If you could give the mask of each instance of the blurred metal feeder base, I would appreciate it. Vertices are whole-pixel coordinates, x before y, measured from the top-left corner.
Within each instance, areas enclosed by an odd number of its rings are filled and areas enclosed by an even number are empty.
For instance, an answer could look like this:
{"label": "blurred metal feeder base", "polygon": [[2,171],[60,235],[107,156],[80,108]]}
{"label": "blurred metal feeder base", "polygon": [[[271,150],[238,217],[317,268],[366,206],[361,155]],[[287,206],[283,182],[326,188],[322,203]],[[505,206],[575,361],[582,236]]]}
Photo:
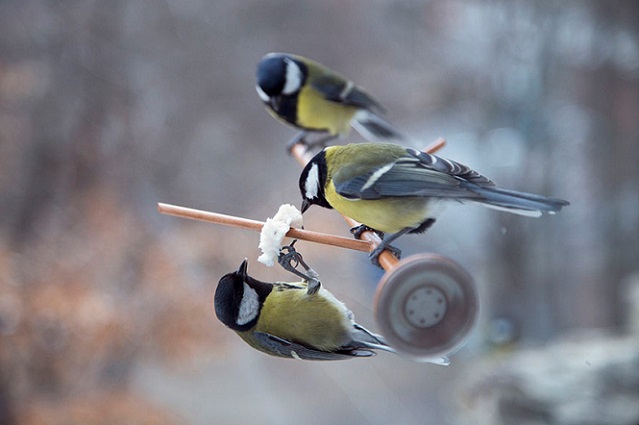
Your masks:
{"label": "blurred metal feeder base", "polygon": [[479,310],[479,301],[476,287],[470,274],[458,264],[449,258],[434,254],[419,254],[408,257],[400,262],[383,276],[377,288],[374,303],[376,320],[380,331],[390,345],[400,352],[416,360],[425,359],[449,355],[461,347],[477,323]]}

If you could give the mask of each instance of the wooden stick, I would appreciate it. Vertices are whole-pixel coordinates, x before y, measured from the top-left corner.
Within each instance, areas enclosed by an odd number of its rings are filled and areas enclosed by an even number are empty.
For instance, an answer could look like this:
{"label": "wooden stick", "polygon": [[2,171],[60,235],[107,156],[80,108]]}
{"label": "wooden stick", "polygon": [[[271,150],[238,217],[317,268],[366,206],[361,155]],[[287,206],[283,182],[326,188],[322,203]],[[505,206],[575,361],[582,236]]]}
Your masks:
{"label": "wooden stick", "polygon": [[440,137],[423,149],[422,151],[426,153],[433,154],[435,153],[444,147],[446,143],[446,139],[444,137]]}
{"label": "wooden stick", "polygon": [[[291,154],[295,157],[298,162],[303,167],[313,158],[313,154],[309,151],[305,145],[298,143],[291,147]],[[380,265],[384,270],[388,271],[394,267],[399,260],[388,250],[385,250],[379,255],[378,260]],[[367,241],[370,245],[369,253],[382,243],[382,239],[374,232],[370,231],[366,231],[361,234],[361,241]],[[423,149],[424,152],[429,153],[434,153],[442,148],[446,143],[445,138],[441,137]],[[342,216],[351,228],[361,225],[358,222],[346,216],[342,215]]]}
{"label": "wooden stick", "polygon": [[[158,203],[157,207],[159,212],[163,214],[230,226],[240,228],[260,231],[264,225],[264,222],[233,216],[188,208],[162,203]],[[372,252],[373,246],[369,241],[351,239],[333,235],[300,229],[291,228],[286,235],[287,237],[344,248],[366,252]]]}

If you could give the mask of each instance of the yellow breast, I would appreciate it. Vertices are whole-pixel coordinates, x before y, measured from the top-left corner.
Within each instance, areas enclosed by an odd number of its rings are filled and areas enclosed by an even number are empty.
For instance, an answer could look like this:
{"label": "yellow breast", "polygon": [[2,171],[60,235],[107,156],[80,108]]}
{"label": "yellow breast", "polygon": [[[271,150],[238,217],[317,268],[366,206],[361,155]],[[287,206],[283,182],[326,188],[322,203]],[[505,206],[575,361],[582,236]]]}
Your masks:
{"label": "yellow breast", "polygon": [[325,130],[334,135],[345,135],[349,133],[351,120],[357,111],[356,107],[341,104],[325,100],[319,93],[314,90],[305,87],[301,90],[298,98],[297,111],[298,122],[305,128],[321,130]]}
{"label": "yellow breast", "polygon": [[263,332],[305,345],[310,346],[326,351],[332,351],[341,347],[351,339],[351,330],[352,324],[347,315],[348,311],[344,305],[333,297],[322,288],[319,292],[313,295],[306,295],[306,288],[300,289],[288,289],[278,290],[276,287],[266,300],[262,308],[255,331]]}
{"label": "yellow breast", "polygon": [[380,200],[350,200],[337,194],[334,184],[330,182],[325,193],[326,199],[335,210],[359,222],[384,233],[396,233],[408,227],[417,227],[429,217],[428,202],[427,198],[392,198]]}

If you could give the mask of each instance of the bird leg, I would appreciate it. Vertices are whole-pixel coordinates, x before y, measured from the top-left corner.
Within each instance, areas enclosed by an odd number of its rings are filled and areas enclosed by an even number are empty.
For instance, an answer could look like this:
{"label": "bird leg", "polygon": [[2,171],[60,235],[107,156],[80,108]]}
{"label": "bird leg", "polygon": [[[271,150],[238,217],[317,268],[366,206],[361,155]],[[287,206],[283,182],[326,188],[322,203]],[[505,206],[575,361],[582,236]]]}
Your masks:
{"label": "bird leg", "polygon": [[326,147],[330,141],[337,138],[339,136],[330,134],[311,142],[305,142],[306,145],[309,150],[312,150],[316,148],[320,148],[317,150],[320,150]]}
{"label": "bird leg", "polygon": [[303,130],[298,133],[291,139],[287,142],[286,147],[288,152],[292,155],[292,150],[295,145],[300,144],[304,145],[309,152],[317,148],[322,149],[327,146],[330,141],[337,138],[339,136],[330,134],[319,138],[313,141],[309,141],[306,137],[310,134],[307,130]]}
{"label": "bird leg", "polygon": [[383,239],[384,235],[384,233],[370,227],[363,224],[359,225],[351,228],[350,231],[354,238],[359,239],[361,239],[362,232],[363,233],[367,231],[371,231],[375,233],[382,239]]}
{"label": "bird leg", "polygon": [[[370,253],[370,259],[372,264],[383,269],[379,263],[378,258],[382,251],[386,249],[392,253],[397,259],[401,259],[401,250],[388,244],[401,235],[391,234],[387,240],[384,239],[384,233],[363,224],[361,224],[350,229],[351,234],[357,239],[361,239],[362,233],[369,231],[373,232],[379,236],[382,242],[377,248]],[[411,228],[407,231],[413,230]]]}
{"label": "bird leg", "polygon": [[307,141],[306,142],[306,137],[309,133],[307,131],[303,130],[303,131],[298,132],[293,138],[288,141],[286,145],[287,151],[290,154],[292,154],[292,149],[296,144],[300,143],[308,147],[309,145]]}
{"label": "bird leg", "polygon": [[[378,259],[379,255],[385,250],[389,250],[397,259],[401,259],[401,250],[390,245],[391,242],[403,235],[409,233],[422,233],[429,229],[436,221],[434,218],[428,218],[418,226],[405,228],[396,233],[388,235],[388,237],[384,237],[384,234],[373,229],[368,228],[379,234],[381,233],[382,242],[371,252],[369,257],[373,265],[375,265],[381,268]],[[365,225],[361,225],[351,229],[351,233],[361,235],[361,232],[369,229],[360,229]]]}
{"label": "bird leg", "polygon": [[370,253],[369,257],[372,264],[377,266],[381,268],[378,258],[381,253],[385,250],[388,250],[399,259],[401,258],[401,251],[397,248],[390,245],[390,243],[398,238],[403,235],[411,232],[417,228],[411,227],[402,229],[401,231],[389,235],[383,238],[381,243]]}
{"label": "bird leg", "polygon": [[[293,245],[295,244],[296,240],[289,245],[282,248],[278,257],[278,263],[286,270],[302,278],[308,282],[307,295],[313,295],[320,289],[321,283],[319,280],[319,274],[307,265],[300,253],[296,251]],[[306,274],[296,269],[300,265],[306,270]],[[283,253],[285,249],[287,252]]]}

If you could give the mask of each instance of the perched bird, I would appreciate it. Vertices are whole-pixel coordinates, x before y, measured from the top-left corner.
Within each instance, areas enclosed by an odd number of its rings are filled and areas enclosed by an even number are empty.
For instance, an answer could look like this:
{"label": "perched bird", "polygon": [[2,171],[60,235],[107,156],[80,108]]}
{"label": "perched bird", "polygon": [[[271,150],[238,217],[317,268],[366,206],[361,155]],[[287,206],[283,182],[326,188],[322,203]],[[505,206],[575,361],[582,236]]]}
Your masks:
{"label": "perched bird", "polygon": [[301,211],[305,212],[313,204],[335,210],[363,224],[362,228],[352,229],[356,234],[367,228],[387,234],[378,248],[371,253],[371,258],[376,265],[380,253],[387,247],[399,253],[388,244],[406,233],[422,233],[434,223],[439,205],[444,201],[473,201],[492,208],[528,216],[538,217],[545,213],[556,213],[569,203],[564,200],[499,188],[492,181],[466,166],[450,160],[394,144],[365,143],[327,147],[307,163],[300,177],[299,185],[303,199]]}
{"label": "perched bird", "polygon": [[320,64],[301,56],[283,53],[269,53],[262,58],[258,65],[256,90],[272,115],[277,118],[301,130],[289,143],[289,147],[305,139],[309,132],[327,132],[326,137],[313,143],[324,145],[330,140],[338,136],[348,135],[351,125],[366,139],[372,141],[405,139],[403,135],[383,117],[383,108],[363,89],[344,77]]}
{"label": "perched bird", "polygon": [[306,281],[294,283],[266,283],[253,278],[247,274],[247,260],[244,260],[237,271],[227,274],[221,278],[217,287],[214,300],[216,315],[221,322],[234,331],[246,342],[255,349],[274,356],[313,360],[337,360],[355,357],[371,357],[376,349],[394,352],[392,348],[385,343],[381,336],[376,335],[354,322],[353,315],[342,302],[338,300],[328,291],[322,287],[313,293],[308,294]]}

